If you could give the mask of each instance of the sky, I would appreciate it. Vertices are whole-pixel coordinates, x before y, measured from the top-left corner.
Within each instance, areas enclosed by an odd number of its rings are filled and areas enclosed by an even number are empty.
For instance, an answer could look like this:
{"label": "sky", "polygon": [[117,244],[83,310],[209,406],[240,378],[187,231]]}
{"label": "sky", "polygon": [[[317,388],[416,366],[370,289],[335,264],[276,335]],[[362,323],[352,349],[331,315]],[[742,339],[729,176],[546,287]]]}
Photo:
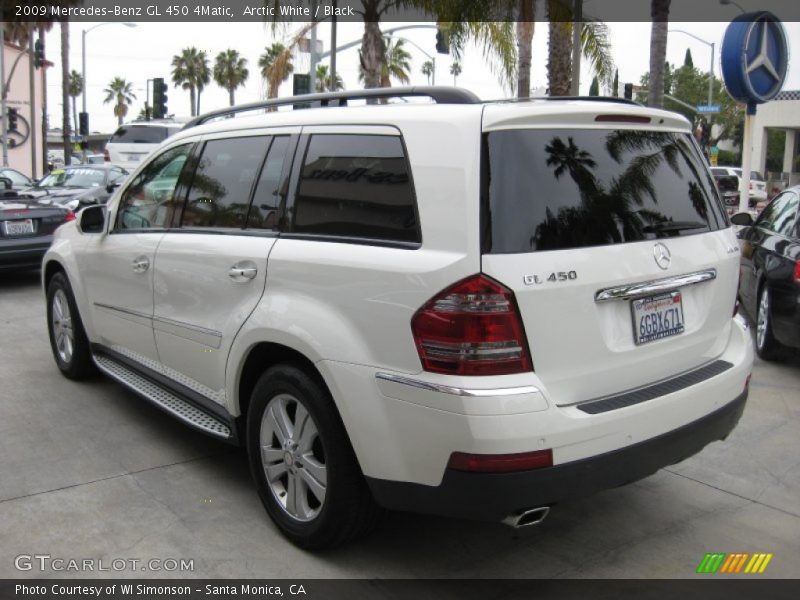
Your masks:
{"label": "sky", "polygon": [[[256,101],[265,97],[266,87],[258,73],[258,58],[273,41],[284,41],[302,25],[296,22],[274,35],[265,23],[139,23],[134,27],[127,27],[120,23],[104,24],[86,35],[87,79],[87,103],[92,132],[112,133],[116,127],[112,103],[104,104],[104,89],[115,76],[131,81],[136,98],[128,116],[134,119],[144,104],[147,79],[162,77],[169,83],[168,110],[178,116],[190,116],[189,93],[171,84],[170,61],[185,47],[194,46],[208,53],[210,65],[220,51],[233,47],[249,62],[250,76],[245,86],[236,90],[236,103]],[[649,68],[650,23],[608,23],[613,57],[619,71],[620,91],[625,82],[636,83]],[[396,33],[417,45],[405,44],[412,56],[411,85],[426,85],[427,79],[420,69],[428,57],[423,52],[436,58],[436,84],[453,85],[453,77],[449,73],[452,57],[435,53],[435,30],[420,27]],[[456,85],[469,89],[485,100],[510,96],[510,91],[501,86],[489,60],[484,57],[481,49],[473,45],[467,48],[461,62],[462,70]],[[61,127],[60,31],[55,27],[47,36],[47,58],[56,64],[48,72],[48,109],[51,127]],[[687,48],[691,49],[695,66],[704,71],[710,67],[711,47],[683,33],[672,31],[668,39],[667,60],[681,66]],[[546,87],[547,23],[540,22],[535,25],[533,49],[532,88],[534,94],[543,94]],[[719,49],[728,22],[676,23],[669,24],[670,30],[682,29],[715,44],[714,73],[720,77]],[[338,53],[337,70],[348,89],[359,89],[357,47]],[[72,22],[70,29],[70,69],[81,71],[81,32],[97,24]],[[212,81],[202,93],[201,112],[228,105],[228,93]],[[362,23],[338,23],[338,46],[362,38]],[[790,57],[800,54],[800,22],[784,23],[790,46]],[[800,89],[800,68],[791,61],[784,89]],[[593,76],[584,60],[581,75],[581,94],[587,94]],[[320,23],[318,36],[329,51],[330,25]],[[295,72],[308,72],[308,58],[306,54],[297,57]],[[291,95],[291,77],[280,89],[280,96]],[[383,31],[408,23],[381,23]],[[739,11],[734,11],[722,17],[733,18]]]}

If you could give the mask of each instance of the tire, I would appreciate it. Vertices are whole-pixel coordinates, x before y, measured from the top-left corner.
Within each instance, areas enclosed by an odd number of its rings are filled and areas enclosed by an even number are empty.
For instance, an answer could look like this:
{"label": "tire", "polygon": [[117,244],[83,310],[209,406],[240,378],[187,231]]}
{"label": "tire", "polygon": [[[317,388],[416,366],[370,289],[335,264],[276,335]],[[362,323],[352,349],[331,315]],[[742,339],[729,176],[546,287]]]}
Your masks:
{"label": "tire", "polygon": [[771,293],[765,284],[759,292],[756,310],[756,349],[758,356],[764,360],[777,360],[781,356],[783,348],[781,344],[775,339],[772,326],[772,302]]}
{"label": "tire", "polygon": [[286,364],[272,367],[260,377],[252,393],[247,418],[247,448],[251,471],[261,499],[269,515],[283,534],[297,546],[311,550],[320,550],[336,547],[367,533],[377,522],[380,512],[369,491],[338,413],[324,383],[297,366]]}
{"label": "tire", "polygon": [[92,376],[96,371],[91,354],[90,345],[85,333],[69,282],[66,276],[62,271],[52,277],[47,288],[47,313],[48,331],[51,348],[56,364],[63,375],[70,379],[79,380]]}

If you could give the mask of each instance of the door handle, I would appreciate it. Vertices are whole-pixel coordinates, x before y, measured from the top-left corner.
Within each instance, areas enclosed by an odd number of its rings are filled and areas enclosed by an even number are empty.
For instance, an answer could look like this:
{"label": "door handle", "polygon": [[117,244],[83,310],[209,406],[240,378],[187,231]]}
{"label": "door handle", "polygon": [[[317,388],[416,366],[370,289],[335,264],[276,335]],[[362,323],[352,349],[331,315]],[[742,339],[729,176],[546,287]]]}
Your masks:
{"label": "door handle", "polygon": [[257,266],[251,261],[242,261],[234,265],[229,269],[228,274],[229,278],[236,282],[245,282],[254,279],[258,272]]}
{"label": "door handle", "polygon": [[147,271],[150,265],[149,259],[145,256],[140,256],[133,259],[132,268],[135,273],[143,273]]}

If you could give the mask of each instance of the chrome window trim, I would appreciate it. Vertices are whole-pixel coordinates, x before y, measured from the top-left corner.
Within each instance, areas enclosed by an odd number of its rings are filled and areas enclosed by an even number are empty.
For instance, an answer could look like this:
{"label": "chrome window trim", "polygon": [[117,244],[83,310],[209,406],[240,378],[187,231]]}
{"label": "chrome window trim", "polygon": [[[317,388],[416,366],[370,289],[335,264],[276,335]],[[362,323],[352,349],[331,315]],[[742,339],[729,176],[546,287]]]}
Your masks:
{"label": "chrome window trim", "polygon": [[378,372],[375,376],[377,380],[382,380],[430,391],[465,397],[481,397],[506,396],[535,393],[541,392],[536,386],[524,386],[505,388],[477,389],[471,388],[465,388],[434,383],[412,378],[381,372]]}
{"label": "chrome window trim", "polygon": [[667,291],[716,279],[718,273],[714,267],[704,270],[650,281],[604,288],[595,292],[595,302],[600,302],[629,299]]}

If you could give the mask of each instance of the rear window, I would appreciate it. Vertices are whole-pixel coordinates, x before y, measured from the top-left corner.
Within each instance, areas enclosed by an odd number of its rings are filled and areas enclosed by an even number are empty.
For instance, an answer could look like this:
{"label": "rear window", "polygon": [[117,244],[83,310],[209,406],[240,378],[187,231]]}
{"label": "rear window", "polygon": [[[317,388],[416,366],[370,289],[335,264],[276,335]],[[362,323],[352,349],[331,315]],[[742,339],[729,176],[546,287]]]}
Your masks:
{"label": "rear window", "polygon": [[566,249],[623,243],[708,232],[727,225],[714,185],[703,159],[687,134],[654,131],[550,129],[498,131],[487,134],[485,143],[484,194],[482,221],[484,253],[511,253]]}
{"label": "rear window", "polygon": [[171,135],[179,130],[179,128],[171,128],[164,126],[140,126],[132,125],[121,127],[113,134],[108,143],[133,144],[159,144]]}

